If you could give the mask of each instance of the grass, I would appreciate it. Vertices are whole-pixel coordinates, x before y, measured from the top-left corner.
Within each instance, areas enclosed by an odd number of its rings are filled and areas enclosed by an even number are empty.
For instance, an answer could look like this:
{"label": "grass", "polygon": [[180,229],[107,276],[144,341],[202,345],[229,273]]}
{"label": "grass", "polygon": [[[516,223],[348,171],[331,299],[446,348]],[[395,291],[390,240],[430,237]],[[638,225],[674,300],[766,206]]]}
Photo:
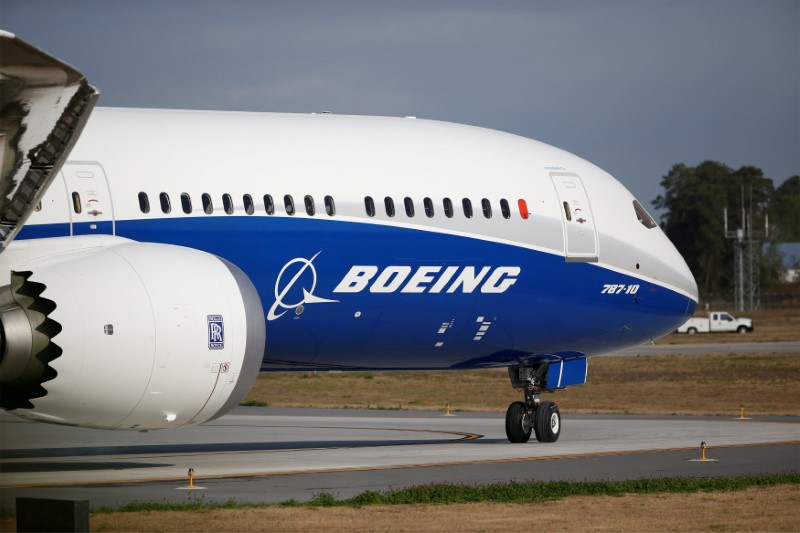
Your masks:
{"label": "grass", "polygon": [[346,507],[274,507],[213,510],[201,513],[157,512],[92,515],[91,531],[198,531],[225,532],[229,531],[330,532],[472,531],[513,532],[535,529],[550,531],[799,531],[800,527],[797,511],[800,500],[800,487],[794,484],[763,487],[752,487],[743,491],[729,492],[712,491],[687,494],[628,494],[621,496],[579,496],[544,502],[522,503],[469,503],[446,505],[372,505],[360,508]]}
{"label": "grass", "polygon": [[[517,481],[486,484],[467,484],[435,483],[385,491],[366,491],[350,498],[338,499],[333,494],[321,492],[308,502],[301,503],[291,499],[277,505],[284,507],[360,507],[374,505],[399,505],[476,503],[480,502],[513,503],[543,502],[578,496],[620,496],[628,494],[639,494],[690,493],[716,491],[740,491],[753,487],[767,487],[777,485],[800,485],[800,472],[722,477],[687,478],[679,477],[645,478],[636,480],[571,482],[567,481]],[[183,503],[157,503],[135,502],[114,509],[102,508],[92,513],[117,513],[230,509],[237,509],[268,506],[249,504],[238,504],[233,500],[223,503],[205,503],[199,500]]]}
{"label": "grass", "polygon": [[619,496],[631,494],[693,493],[697,492],[742,490],[755,486],[769,486],[783,484],[800,484],[800,472],[769,475],[745,475],[728,478],[682,478],[676,477],[620,481],[574,482],[565,481],[531,482],[512,482],[475,485],[442,483],[416,486],[383,492],[367,491],[351,498],[339,500],[332,494],[321,493],[304,505],[310,507],[325,507],[340,506],[359,507],[370,505],[448,504],[485,502],[506,503],[519,503],[542,502],[577,496]]}
{"label": "grass", "polygon": [[[800,354],[730,355],[717,354],[705,356],[600,357],[590,359],[587,384],[568,388],[549,396],[558,403],[562,412],[715,415],[739,415],[739,404],[745,405],[747,415],[800,415]],[[275,407],[304,407],[443,410],[449,402],[453,410],[503,412],[511,402],[519,400],[521,395],[512,389],[505,369],[469,371],[368,373],[355,372],[329,373],[266,373],[261,375],[247,397],[248,402],[263,402]]]}
{"label": "grass", "polygon": [[[434,484],[382,492],[368,491],[347,499],[338,499],[329,493],[321,493],[306,505],[291,501],[276,506],[227,504],[206,505],[196,502],[181,505],[153,504],[131,504],[115,511],[104,510],[91,513],[91,530],[96,531],[491,531],[516,531],[529,526],[534,519],[548,530],[683,531],[796,531],[800,526],[800,519],[796,511],[800,502],[800,473],[745,475],[728,478],[667,478],[612,482],[516,482],[476,485]],[[13,519],[6,517],[0,524],[0,531],[13,531]]]}

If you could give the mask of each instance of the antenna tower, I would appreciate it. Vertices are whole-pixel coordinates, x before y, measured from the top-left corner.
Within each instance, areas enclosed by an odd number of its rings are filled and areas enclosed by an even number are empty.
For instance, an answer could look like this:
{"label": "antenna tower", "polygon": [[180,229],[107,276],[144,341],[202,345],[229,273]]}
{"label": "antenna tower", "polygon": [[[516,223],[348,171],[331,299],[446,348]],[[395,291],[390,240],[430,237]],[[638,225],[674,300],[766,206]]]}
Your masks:
{"label": "antenna tower", "polygon": [[[745,209],[745,203],[744,186],[741,188],[741,227],[730,231],[728,229],[727,207],[724,208],[724,218],[725,238],[734,240],[734,267],[735,287],[734,296],[736,311],[757,310],[760,306],[760,252],[759,239],[763,236],[761,231],[753,231],[752,223],[753,217],[752,194],[752,186],[750,186],[749,213]],[[763,235],[766,235],[766,226]]]}

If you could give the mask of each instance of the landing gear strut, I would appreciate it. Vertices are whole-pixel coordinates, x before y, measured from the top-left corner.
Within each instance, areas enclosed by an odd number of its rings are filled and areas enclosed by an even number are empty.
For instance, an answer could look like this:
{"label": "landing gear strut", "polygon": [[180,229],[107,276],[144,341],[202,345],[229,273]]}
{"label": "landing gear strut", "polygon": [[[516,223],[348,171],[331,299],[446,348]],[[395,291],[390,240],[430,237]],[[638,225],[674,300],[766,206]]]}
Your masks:
{"label": "landing gear strut", "polygon": [[513,387],[524,392],[524,402],[519,401],[511,404],[506,413],[505,427],[507,437],[511,443],[523,443],[528,441],[533,430],[538,442],[554,442],[559,439],[561,427],[560,413],[556,403],[549,401],[540,401],[541,385],[546,374],[547,365],[543,364],[537,367],[527,367],[509,366],[509,374]]}

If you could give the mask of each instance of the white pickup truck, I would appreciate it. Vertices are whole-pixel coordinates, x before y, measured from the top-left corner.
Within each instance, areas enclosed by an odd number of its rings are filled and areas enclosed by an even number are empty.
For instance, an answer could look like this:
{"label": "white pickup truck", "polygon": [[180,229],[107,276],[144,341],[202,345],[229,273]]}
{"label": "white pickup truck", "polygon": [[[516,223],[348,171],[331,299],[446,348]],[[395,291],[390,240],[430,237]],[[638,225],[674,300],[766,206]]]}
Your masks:
{"label": "white pickup truck", "polygon": [[677,329],[677,333],[686,333],[690,334],[716,332],[735,332],[744,333],[753,331],[753,326],[752,319],[748,318],[735,318],[728,313],[724,312],[710,312],[708,318],[693,317]]}

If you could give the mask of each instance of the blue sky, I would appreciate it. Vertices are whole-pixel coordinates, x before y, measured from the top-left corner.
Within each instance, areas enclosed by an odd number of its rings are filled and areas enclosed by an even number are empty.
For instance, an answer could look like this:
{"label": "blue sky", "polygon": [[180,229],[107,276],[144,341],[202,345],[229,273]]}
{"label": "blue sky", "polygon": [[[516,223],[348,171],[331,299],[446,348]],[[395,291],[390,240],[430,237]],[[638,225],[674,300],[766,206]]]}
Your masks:
{"label": "blue sky", "polygon": [[303,112],[328,110],[343,114],[411,115],[499,129],[540,140],[580,155],[613,174],[647,205],[661,192],[659,181],[676,162],[693,165],[710,158],[732,166],[755,165],[777,184],[800,171],[800,2],[763,0],[451,1],[204,1],[200,0],[88,1],[0,0],[0,25],[80,69],[101,92],[100,105]]}

